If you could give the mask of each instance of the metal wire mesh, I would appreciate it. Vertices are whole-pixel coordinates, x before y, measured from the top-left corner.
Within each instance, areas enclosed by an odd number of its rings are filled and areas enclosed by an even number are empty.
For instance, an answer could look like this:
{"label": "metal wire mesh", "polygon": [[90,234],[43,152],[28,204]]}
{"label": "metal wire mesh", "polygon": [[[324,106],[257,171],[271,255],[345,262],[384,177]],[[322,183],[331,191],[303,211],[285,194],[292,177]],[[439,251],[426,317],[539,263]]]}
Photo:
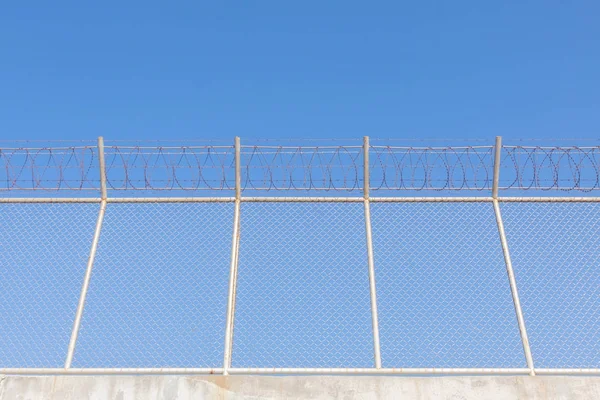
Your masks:
{"label": "metal wire mesh", "polygon": [[107,209],[73,365],[79,367],[211,367],[220,365],[222,361],[233,208],[232,203],[183,203],[179,204],[109,204]]}
{"label": "metal wire mesh", "polygon": [[0,204],[0,339],[0,365],[4,367],[62,367],[64,363],[92,237],[99,206],[95,204]]}
{"label": "metal wire mesh", "polygon": [[600,203],[508,203],[501,206],[518,286],[536,367],[547,368],[600,368]]}
{"label": "metal wire mesh", "polygon": [[524,367],[525,363],[497,230],[492,205],[483,203],[373,203],[372,209],[373,236],[379,312],[382,360],[384,367]]}
{"label": "metal wire mesh", "polygon": [[241,205],[241,236],[234,337],[233,366],[244,367],[372,367],[373,363],[367,260],[365,246],[363,204],[312,203],[250,203]]}

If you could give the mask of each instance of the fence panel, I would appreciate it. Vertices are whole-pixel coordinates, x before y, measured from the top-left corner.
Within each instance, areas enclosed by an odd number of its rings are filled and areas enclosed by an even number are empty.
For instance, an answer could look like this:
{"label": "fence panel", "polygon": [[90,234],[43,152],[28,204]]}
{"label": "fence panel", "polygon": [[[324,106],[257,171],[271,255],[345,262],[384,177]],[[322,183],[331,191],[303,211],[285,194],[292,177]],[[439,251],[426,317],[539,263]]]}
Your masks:
{"label": "fence panel", "polygon": [[492,205],[488,203],[372,203],[373,234],[378,297],[382,361],[384,367],[444,367],[451,368],[470,367],[490,368],[526,366],[521,344]]}
{"label": "fence panel", "polygon": [[63,367],[74,318],[95,226],[99,204],[0,204],[0,338],[2,342],[0,349],[0,365],[4,367]]}
{"label": "fence panel", "polygon": [[372,367],[374,364],[363,204],[316,203],[243,203],[241,210],[241,237],[234,338],[233,367]]}
{"label": "fence panel", "polygon": [[229,203],[208,203],[142,204],[108,204],[73,364],[74,367],[216,367],[222,360],[233,204]]}
{"label": "fence panel", "polygon": [[509,244],[534,358],[537,368],[600,368],[600,203],[541,203],[507,203],[501,205]]}

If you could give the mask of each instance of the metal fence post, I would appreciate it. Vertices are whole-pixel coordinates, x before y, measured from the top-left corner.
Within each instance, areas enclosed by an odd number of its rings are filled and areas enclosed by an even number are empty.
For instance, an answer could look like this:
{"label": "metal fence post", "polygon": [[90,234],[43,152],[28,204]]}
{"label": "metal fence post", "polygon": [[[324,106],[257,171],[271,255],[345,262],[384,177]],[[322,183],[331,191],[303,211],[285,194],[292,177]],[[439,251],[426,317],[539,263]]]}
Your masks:
{"label": "metal fence post", "polygon": [[228,376],[228,370],[231,366],[233,342],[233,336],[235,312],[236,289],[237,283],[237,273],[239,257],[240,227],[241,184],[241,153],[240,138],[235,136],[234,148],[235,146],[235,198],[231,256],[229,286],[226,323],[225,340],[224,357],[223,374]]}
{"label": "metal fence post", "polygon": [[524,318],[517,288],[515,276],[510,255],[502,218],[498,200],[499,178],[501,160],[502,138],[497,135],[495,143],[494,170],[492,191],[493,205],[501,243],[504,258],[510,286],[514,306],[523,347],[530,376],[535,376],[535,370],[529,341],[526,329]]}
{"label": "metal fence post", "polygon": [[369,194],[370,184],[369,153],[369,136],[363,138],[363,189],[364,201],[365,223],[366,233],[367,255],[369,278],[372,322],[375,368],[382,368],[381,361],[380,342],[378,318],[377,300],[374,265],[374,261],[372,237],[372,231]]}
{"label": "metal fence post", "polygon": [[98,144],[99,165],[100,179],[100,187],[101,197],[100,208],[97,220],[85,274],[71,334],[68,350],[64,367],[67,369],[71,367],[73,357],[79,332],[86,299],[99,240],[107,203],[106,174],[105,168],[104,147],[103,137],[98,137]]}

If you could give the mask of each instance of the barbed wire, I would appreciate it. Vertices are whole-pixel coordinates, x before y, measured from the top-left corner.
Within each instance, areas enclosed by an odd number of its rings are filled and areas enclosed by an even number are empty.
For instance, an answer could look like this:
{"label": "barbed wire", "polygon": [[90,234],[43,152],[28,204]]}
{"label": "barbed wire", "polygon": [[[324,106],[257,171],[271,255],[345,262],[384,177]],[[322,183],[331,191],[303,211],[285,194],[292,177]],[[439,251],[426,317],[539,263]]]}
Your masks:
{"label": "barbed wire", "polygon": [[276,146],[242,146],[241,154],[242,160],[242,187],[246,189],[259,190],[316,190],[351,191],[360,189],[362,185],[362,146],[316,146],[312,147]]}
{"label": "barbed wire", "polygon": [[152,190],[156,191],[177,189],[190,191],[203,190],[215,190],[232,189],[235,185],[234,146],[143,147],[137,146],[110,146],[105,149],[107,184],[108,188],[115,190]]}
{"label": "barbed wire", "polygon": [[[233,190],[235,186],[235,150],[233,145],[213,145],[163,146],[147,143],[143,145],[113,145],[105,147],[105,157],[107,188],[113,191],[212,191]],[[246,191],[355,192],[362,190],[364,183],[363,147],[358,142],[351,145],[331,145],[318,142],[308,145],[279,144],[264,142],[258,145],[240,146],[242,189]],[[486,191],[491,189],[493,180],[494,147],[485,145],[436,147],[416,146],[374,145],[370,147],[370,186],[373,191]],[[13,147],[0,147],[0,192],[15,191],[99,191],[100,183],[99,159],[97,146]],[[578,191],[589,192],[600,189],[600,146],[585,146],[555,147],[512,145],[503,147],[501,154],[500,188],[504,190]]]}
{"label": "barbed wire", "polygon": [[587,192],[600,189],[600,147],[550,147],[504,146],[502,163],[505,167],[501,174],[503,188],[527,190],[532,189],[541,190],[580,191]]}
{"label": "barbed wire", "polygon": [[372,150],[374,154],[371,170],[371,189],[376,190],[413,190],[417,191],[428,190],[442,191],[447,190],[485,190],[490,188],[493,176],[493,146],[435,147],[409,147],[373,146]]}
{"label": "barbed wire", "polygon": [[98,163],[97,148],[93,146],[76,146],[78,147],[28,148],[0,148],[0,191],[15,190],[96,190],[100,187],[98,176]]}

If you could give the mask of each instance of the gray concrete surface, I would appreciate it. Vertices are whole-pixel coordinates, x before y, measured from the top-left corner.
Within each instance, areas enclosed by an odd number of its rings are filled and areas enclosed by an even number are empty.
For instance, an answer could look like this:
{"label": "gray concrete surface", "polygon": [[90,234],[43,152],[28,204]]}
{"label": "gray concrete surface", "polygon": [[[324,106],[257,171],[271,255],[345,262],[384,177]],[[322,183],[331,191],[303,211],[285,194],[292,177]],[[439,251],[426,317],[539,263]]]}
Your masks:
{"label": "gray concrete surface", "polygon": [[121,400],[136,399],[166,400],[211,399],[233,400],[242,399],[444,399],[450,400],[559,399],[600,399],[600,378],[586,377],[530,377],[526,376],[512,377],[357,377],[323,376],[270,377],[264,376],[46,376],[0,376],[0,400],[55,399],[74,399],[78,400],[115,399]]}

